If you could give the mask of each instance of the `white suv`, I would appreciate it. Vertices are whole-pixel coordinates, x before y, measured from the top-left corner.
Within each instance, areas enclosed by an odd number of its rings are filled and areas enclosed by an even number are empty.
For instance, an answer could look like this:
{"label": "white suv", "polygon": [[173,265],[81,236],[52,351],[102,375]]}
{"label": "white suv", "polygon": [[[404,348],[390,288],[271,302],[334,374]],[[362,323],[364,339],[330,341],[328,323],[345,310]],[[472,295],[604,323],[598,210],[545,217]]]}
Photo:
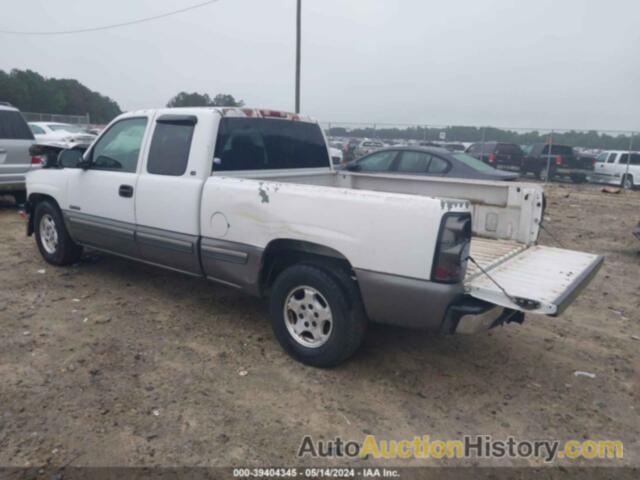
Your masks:
{"label": "white suv", "polygon": [[598,156],[594,167],[594,171],[590,178],[594,182],[618,185],[628,189],[632,189],[640,185],[640,152],[634,151],[605,151]]}
{"label": "white suv", "polygon": [[5,102],[0,102],[0,194],[8,193],[14,195],[17,203],[25,203],[25,174],[35,167],[40,167],[41,161],[40,157],[32,157],[29,152],[30,147],[34,144],[34,137],[25,120],[18,109]]}

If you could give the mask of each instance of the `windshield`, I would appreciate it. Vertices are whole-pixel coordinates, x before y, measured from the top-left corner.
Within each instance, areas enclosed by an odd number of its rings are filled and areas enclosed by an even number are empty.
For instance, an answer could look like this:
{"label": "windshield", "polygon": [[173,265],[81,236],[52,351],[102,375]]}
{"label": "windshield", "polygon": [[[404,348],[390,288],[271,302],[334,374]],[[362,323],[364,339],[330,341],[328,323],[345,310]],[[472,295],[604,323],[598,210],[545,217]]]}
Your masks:
{"label": "windshield", "polygon": [[479,172],[488,173],[495,173],[495,169],[491,166],[473,157],[463,153],[456,153],[452,155],[452,156],[463,163]]}
{"label": "windshield", "polygon": [[56,131],[65,131],[71,133],[86,133],[85,130],[75,125],[67,124],[49,124],[47,125],[51,130]]}

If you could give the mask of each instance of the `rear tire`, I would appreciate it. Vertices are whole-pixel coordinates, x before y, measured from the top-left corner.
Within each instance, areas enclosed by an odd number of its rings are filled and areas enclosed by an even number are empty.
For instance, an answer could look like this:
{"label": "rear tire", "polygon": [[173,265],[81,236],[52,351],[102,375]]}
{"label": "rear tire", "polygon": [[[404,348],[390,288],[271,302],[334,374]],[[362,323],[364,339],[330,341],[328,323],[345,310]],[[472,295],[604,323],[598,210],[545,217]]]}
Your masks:
{"label": "rear tire", "polygon": [[82,247],[76,244],[69,235],[65,226],[62,215],[58,207],[50,201],[44,201],[37,204],[34,214],[34,231],[38,248],[43,258],[49,263],[53,265],[60,266],[76,263],[80,258],[82,254]]}
{"label": "rear tire", "polygon": [[343,272],[326,270],[314,264],[295,264],[283,271],[275,280],[270,297],[270,315],[273,331],[280,344],[287,353],[298,361],[311,366],[325,368],[337,366],[355,353],[363,341],[366,328],[366,318],[357,289],[350,278]]}
{"label": "rear tire", "polygon": [[15,201],[16,205],[21,205],[25,204],[26,200],[26,192],[24,191],[14,191],[13,194]]}

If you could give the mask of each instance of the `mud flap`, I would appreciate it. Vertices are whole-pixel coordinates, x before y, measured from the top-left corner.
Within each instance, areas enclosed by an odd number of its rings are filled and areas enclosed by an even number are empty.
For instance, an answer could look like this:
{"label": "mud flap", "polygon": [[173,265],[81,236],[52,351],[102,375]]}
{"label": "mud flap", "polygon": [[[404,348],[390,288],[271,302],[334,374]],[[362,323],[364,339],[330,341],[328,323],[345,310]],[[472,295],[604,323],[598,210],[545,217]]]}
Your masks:
{"label": "mud flap", "polygon": [[465,290],[469,295],[496,305],[529,313],[557,316],[569,306],[579,293],[593,278],[603,263],[603,256],[545,246],[532,246],[501,263],[482,274],[475,276],[465,283]]}

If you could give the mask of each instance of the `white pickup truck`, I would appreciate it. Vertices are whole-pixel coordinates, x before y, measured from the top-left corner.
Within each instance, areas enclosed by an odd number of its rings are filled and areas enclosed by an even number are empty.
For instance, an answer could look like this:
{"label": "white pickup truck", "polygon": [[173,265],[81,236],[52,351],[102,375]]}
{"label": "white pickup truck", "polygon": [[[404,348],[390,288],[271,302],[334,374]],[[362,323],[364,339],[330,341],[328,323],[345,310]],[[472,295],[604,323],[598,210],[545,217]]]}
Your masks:
{"label": "white pickup truck", "polygon": [[536,245],[544,206],[542,187],[532,184],[333,171],[324,134],[316,122],[300,116],[276,111],[230,108],[192,108],[135,111],[117,117],[88,149],[64,150],[57,166],[28,174],[28,235],[34,234],[44,260],[58,266],[79,261],[83,246],[204,278],[268,299],[274,333],[285,350],[295,358],[310,365],[325,367],[339,364],[356,351],[362,341],[368,321],[425,329],[445,334],[464,333],[524,320],[524,312],[555,316],[561,313],[600,268],[602,256]]}

